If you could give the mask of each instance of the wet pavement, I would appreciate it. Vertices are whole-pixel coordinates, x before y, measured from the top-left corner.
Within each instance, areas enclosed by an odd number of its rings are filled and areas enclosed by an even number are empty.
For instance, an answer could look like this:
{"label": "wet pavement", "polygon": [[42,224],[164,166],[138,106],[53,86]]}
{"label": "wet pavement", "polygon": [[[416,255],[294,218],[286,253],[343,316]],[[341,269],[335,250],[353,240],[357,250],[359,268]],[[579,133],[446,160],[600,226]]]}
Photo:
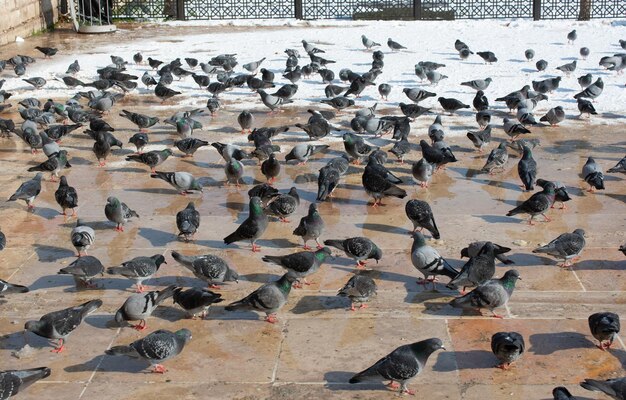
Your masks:
{"label": "wet pavement", "polygon": [[[0,226],[8,239],[8,247],[0,253],[0,278],[31,287],[30,293],[5,299],[0,320],[0,356],[2,369],[49,366],[53,375],[17,396],[23,400],[53,396],[64,399],[226,399],[378,399],[398,396],[380,384],[348,385],[346,380],[400,345],[432,337],[441,337],[448,351],[435,353],[410,387],[430,399],[549,399],[554,386],[564,385],[580,398],[603,398],[577,386],[582,379],[623,377],[626,349],[620,338],[609,352],[598,351],[587,326],[587,315],[606,310],[626,316],[626,260],[617,248],[626,241],[626,188],[623,175],[606,174],[606,190],[591,195],[579,175],[587,157],[592,154],[605,171],[625,155],[626,135],[619,126],[590,126],[581,121],[567,128],[536,127],[531,136],[540,138],[543,144],[534,152],[541,178],[564,182],[573,198],[566,210],[550,209],[551,222],[528,226],[521,218],[504,216],[520,201],[531,195],[520,190],[516,169],[517,155],[509,160],[505,172],[492,176],[478,174],[486,154],[477,154],[463,135],[447,139],[459,161],[436,175],[427,191],[411,182],[410,162],[403,165],[391,160],[386,165],[406,182],[407,199],[386,199],[384,207],[372,208],[361,184],[362,167],[352,167],[330,201],[318,205],[327,227],[322,239],[368,236],[385,252],[381,262],[368,265],[379,289],[367,309],[350,313],[348,301],[335,295],[355,270],[352,262],[340,253],[309,279],[313,284],[292,291],[275,324],[265,323],[256,313],[227,313],[222,304],[212,307],[206,320],[190,320],[169,300],[153,314],[144,333],[116,327],[111,318],[133,289],[129,280],[106,275],[95,280],[102,290],[77,290],[71,277],[55,274],[74,260],[75,251],[68,237],[76,219],[62,217],[53,196],[58,184],[45,181],[34,212],[27,212],[24,203],[0,203]],[[96,230],[96,244],[88,251],[108,268],[137,256],[164,254],[167,262],[147,285],[157,289],[172,284],[188,287],[203,284],[171,257],[172,249],[187,254],[215,254],[227,260],[243,278],[221,289],[226,305],[282,274],[282,268],[260,261],[263,254],[288,254],[300,250],[300,241],[291,233],[317,193],[317,170],[344,148],[339,139],[322,140],[332,147],[303,166],[285,165],[275,187],[285,191],[296,185],[302,201],[290,224],[273,221],[259,242],[263,252],[252,254],[247,244],[224,245],[222,239],[247,216],[247,190],[264,179],[254,160],[245,161],[244,186],[224,188],[223,162],[213,147],[199,150],[193,159],[183,159],[179,151],[158,168],[164,171],[188,171],[207,182],[204,193],[181,197],[163,181],[149,178],[149,168],[123,160],[132,149],[113,150],[108,166],[100,169],[91,150],[92,140],[79,130],[62,141],[74,167],[63,172],[79,194],[78,216]],[[453,309],[446,305],[457,293],[439,287],[436,292],[415,283],[420,275],[410,263],[410,223],[404,213],[405,201],[414,198],[430,202],[443,239],[429,241],[452,265],[461,268],[460,250],[474,240],[490,240],[513,249],[511,257],[522,277],[501,321]],[[170,371],[164,375],[150,374],[145,362],[103,355],[107,347],[130,343],[156,329],[178,330],[186,326],[194,335],[181,356],[164,364]],[[26,320],[98,297],[105,304],[70,336],[65,351],[55,355],[45,339],[21,331]],[[33,176],[25,169],[42,161],[42,154],[34,156],[18,138],[1,139],[0,198],[8,198],[23,181]],[[587,230],[587,246],[572,270],[558,268],[554,259],[530,253],[533,248],[577,227]],[[215,117],[199,116],[205,127],[193,136],[210,141],[229,141],[253,148],[238,131],[236,106],[225,97],[224,107]],[[526,340],[527,352],[509,372],[494,368],[496,361],[490,350],[490,336],[497,331],[519,331]],[[152,101],[130,93],[107,118],[124,144],[137,130],[130,122],[116,116],[122,108],[168,118],[177,108],[151,110]],[[193,199],[202,216],[201,227],[193,243],[180,242],[176,236],[175,214]],[[108,196],[116,196],[139,213],[140,218],[127,223],[125,233],[117,233],[103,214]],[[306,110],[293,110],[271,117],[255,109],[256,126],[290,125],[306,120]],[[178,137],[171,127],[160,124],[150,131],[151,148],[169,148]],[[282,147],[281,161],[291,146],[309,138],[294,127],[274,141]],[[411,140],[414,144],[424,137],[433,115],[425,115],[412,124]],[[388,136],[370,142],[388,150],[392,142]],[[443,119],[458,134],[471,127]],[[491,148],[506,137],[497,128]],[[336,123],[347,127],[348,113],[339,116]],[[421,156],[415,148],[406,160],[417,161]],[[14,356],[26,343],[34,349]],[[498,277],[509,267],[498,266]],[[85,37],[94,46],[98,38]]]}

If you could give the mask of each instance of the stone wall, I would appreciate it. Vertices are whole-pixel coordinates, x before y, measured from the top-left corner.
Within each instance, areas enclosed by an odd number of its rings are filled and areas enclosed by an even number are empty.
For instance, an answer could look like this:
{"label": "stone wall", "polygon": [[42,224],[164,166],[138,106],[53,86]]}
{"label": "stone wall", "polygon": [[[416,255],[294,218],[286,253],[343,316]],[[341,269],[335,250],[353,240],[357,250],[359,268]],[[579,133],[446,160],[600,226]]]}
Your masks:
{"label": "stone wall", "polygon": [[58,20],[58,8],[59,0],[0,0],[0,9],[3,13],[0,17],[0,46],[9,43],[14,42],[16,37],[26,37],[51,26]]}

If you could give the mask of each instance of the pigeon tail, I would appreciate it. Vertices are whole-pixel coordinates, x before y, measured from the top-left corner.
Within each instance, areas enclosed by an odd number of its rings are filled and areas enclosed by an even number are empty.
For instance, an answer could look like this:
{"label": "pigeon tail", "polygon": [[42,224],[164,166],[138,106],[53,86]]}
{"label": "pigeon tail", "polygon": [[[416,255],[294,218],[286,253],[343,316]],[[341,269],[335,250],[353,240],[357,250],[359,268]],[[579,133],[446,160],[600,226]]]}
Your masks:
{"label": "pigeon tail", "polygon": [[363,371],[358,373],[352,377],[349,381],[350,384],[353,384],[362,382],[369,379],[376,378],[380,376],[374,367],[374,366],[371,367]]}
{"label": "pigeon tail", "polygon": [[334,247],[341,250],[344,250],[343,240],[325,240],[324,243],[324,245]]}
{"label": "pigeon tail", "polygon": [[610,384],[605,381],[601,381],[592,379],[585,379],[585,381],[580,383],[580,386],[587,390],[592,391],[599,391],[604,393],[612,397],[617,398],[617,394],[614,389],[610,385]]}

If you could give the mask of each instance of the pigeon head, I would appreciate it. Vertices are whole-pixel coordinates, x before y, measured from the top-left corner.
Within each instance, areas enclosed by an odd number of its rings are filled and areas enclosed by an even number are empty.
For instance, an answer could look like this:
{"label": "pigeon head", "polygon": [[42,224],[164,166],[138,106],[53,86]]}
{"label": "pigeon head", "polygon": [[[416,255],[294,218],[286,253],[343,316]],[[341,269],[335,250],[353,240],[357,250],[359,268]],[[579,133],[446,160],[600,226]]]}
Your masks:
{"label": "pigeon head", "polygon": [[44,325],[44,322],[40,321],[29,321],[25,323],[24,330],[36,333],[40,332]]}
{"label": "pigeon head", "polygon": [[185,328],[184,328],[175,332],[176,337],[181,340],[185,343],[192,339],[192,335],[190,330]]}
{"label": "pigeon head", "polygon": [[412,233],[412,237],[414,240],[414,245],[422,246],[426,244],[426,241],[424,235],[420,232],[416,230]]}
{"label": "pigeon head", "polygon": [[262,202],[260,197],[254,196],[255,197],[251,197],[249,206],[251,215],[252,214],[259,215],[263,214],[262,206]]}
{"label": "pigeon head", "polygon": [[43,173],[39,172],[38,172],[33,179],[39,181],[41,181],[43,177]]}
{"label": "pigeon head", "polygon": [[316,203],[311,203],[309,206],[309,214],[314,214],[318,213],[318,208]]}
{"label": "pigeon head", "polygon": [[164,155],[171,156],[173,155],[173,151],[170,149],[165,149],[160,152]]}
{"label": "pigeon head", "polygon": [[374,246],[371,252],[370,253],[370,258],[374,258],[378,264],[378,261],[382,258],[383,254],[382,250],[375,245]]}
{"label": "pigeon head", "polygon": [[65,175],[61,176],[60,179],[59,186],[68,186],[67,179]]}
{"label": "pigeon head", "polygon": [[238,283],[239,279],[239,275],[236,271],[231,268],[229,268],[226,273],[224,279],[224,281],[233,281],[237,283]]}
{"label": "pigeon head", "polygon": [[192,202],[189,202],[186,208],[191,210],[195,210],[195,204],[192,200]]}
{"label": "pigeon head", "polygon": [[317,259],[323,262],[326,258],[332,255],[330,248],[326,247],[324,247],[316,251],[315,256]]}
{"label": "pigeon head", "polygon": [[[203,192],[203,187],[195,180],[194,179],[190,186],[190,190],[194,190],[198,191]],[[190,203],[192,206],[193,208],[193,203],[194,202]]]}
{"label": "pigeon head", "polygon": [[567,388],[560,386],[559,387],[555,387],[552,392],[554,399],[568,398],[567,399],[573,398],[572,395]]}
{"label": "pigeon head", "polygon": [[425,363],[429,356],[434,352],[440,349],[445,350],[443,343],[439,338],[431,338],[422,341],[410,344],[411,351],[418,357],[422,363]]}
{"label": "pigeon head", "polygon": [[107,205],[111,205],[112,206],[117,207],[120,205],[120,201],[116,197],[112,197],[112,196],[107,198]]}
{"label": "pigeon head", "polygon": [[503,277],[502,280],[506,282],[511,282],[514,284],[518,279],[521,280],[521,278],[518,271],[514,269],[511,269],[506,272]]}
{"label": "pigeon head", "polygon": [[154,255],[151,257],[154,261],[158,269],[162,264],[167,264],[163,255],[161,254],[156,254],[158,255]]}
{"label": "pigeon head", "polygon": [[124,314],[123,307],[116,312],[116,313],[114,317],[115,322],[120,326],[122,326],[123,325],[125,320],[124,318]]}
{"label": "pigeon head", "polygon": [[461,251],[461,258],[465,258],[465,257],[469,258],[469,248],[463,248]]}
{"label": "pigeon head", "polygon": [[582,229],[575,229],[573,233],[583,237],[586,237],[586,234],[584,230]]}

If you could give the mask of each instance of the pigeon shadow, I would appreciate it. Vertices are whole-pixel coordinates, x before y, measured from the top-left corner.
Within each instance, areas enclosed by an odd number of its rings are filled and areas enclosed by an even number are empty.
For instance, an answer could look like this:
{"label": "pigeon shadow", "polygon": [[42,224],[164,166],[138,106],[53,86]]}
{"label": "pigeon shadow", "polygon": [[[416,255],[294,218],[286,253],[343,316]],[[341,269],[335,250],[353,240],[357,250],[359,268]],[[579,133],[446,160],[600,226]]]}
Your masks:
{"label": "pigeon shadow", "polygon": [[253,274],[249,274],[242,276],[240,276],[240,280],[250,281],[251,282],[260,283],[264,284],[276,280],[278,276],[274,274],[262,273],[251,273]]}
{"label": "pigeon shadow", "polygon": [[64,287],[69,286],[68,293],[73,288],[75,289],[74,279],[70,276],[64,275],[45,275],[37,278],[33,283],[29,285],[29,289],[32,291],[41,289],[45,289],[59,287]]}
{"label": "pigeon shadow", "polygon": [[319,311],[324,311],[334,309],[346,308],[346,300],[337,296],[302,296],[297,303],[290,311],[294,314],[304,314]]}
{"label": "pigeon shadow", "polygon": [[522,221],[518,218],[505,216],[493,215],[474,215],[474,217],[482,218],[485,222],[490,223],[514,223],[518,224]]}
{"label": "pigeon shadow", "polygon": [[[27,337],[28,334],[24,332],[18,324],[15,328],[20,330],[17,332],[11,333],[0,336],[0,349],[5,350],[19,350],[24,347],[24,345],[28,344]],[[37,346],[40,347],[45,347],[43,346]],[[35,347],[34,345],[30,347]]]}
{"label": "pigeon shadow", "polygon": [[138,189],[133,188],[129,188],[124,191],[133,192],[151,194],[178,194],[178,192],[174,189],[168,189],[146,188]]}
{"label": "pigeon shadow", "polygon": [[38,244],[34,244],[35,250],[39,261],[46,262],[54,262],[69,257],[73,257],[77,254],[72,250],[55,246],[46,245]]}
{"label": "pigeon shadow", "polygon": [[554,333],[542,333],[534,334],[529,337],[530,348],[527,350],[530,352],[537,355],[549,355],[559,351],[586,348],[595,348],[595,344],[587,338],[587,336],[578,332],[558,332]]}
{"label": "pigeon shadow", "polygon": [[113,319],[111,315],[91,315],[84,319],[84,323],[96,328],[101,329],[106,329],[106,330],[110,329],[110,323]]}
{"label": "pigeon shadow", "polygon": [[584,260],[574,264],[574,270],[626,270],[626,261],[598,260]]}
{"label": "pigeon shadow", "polygon": [[[118,356],[97,355],[90,360],[83,363],[68,366],[64,368],[64,371],[70,373],[95,371],[96,369],[100,372],[116,372],[139,373],[146,369],[146,373],[151,373],[147,370],[148,364],[147,362],[136,359],[129,359],[128,357]],[[124,358],[124,362],[120,361]]]}
{"label": "pigeon shadow", "polygon": [[[329,371],[324,374],[324,381],[328,383],[344,383],[348,384],[349,379],[354,376],[355,372],[347,371]],[[344,388],[338,389],[338,385],[332,385],[327,387],[332,390],[344,390]],[[351,385],[350,388],[355,388],[355,386]]]}
{"label": "pigeon shadow", "polygon": [[488,369],[493,368],[498,364],[496,359],[492,352],[484,350],[471,350],[467,351],[443,352],[439,354],[435,363],[433,366],[433,370],[439,372],[452,372],[457,370],[470,369]]}
{"label": "pigeon shadow", "polygon": [[34,213],[34,214],[42,217],[48,220],[53,220],[60,215],[60,211],[51,208],[43,207],[37,207]]}
{"label": "pigeon shadow", "polygon": [[405,229],[391,225],[380,224],[372,223],[356,223],[355,226],[364,230],[374,231],[386,233],[390,233],[406,235],[412,232],[409,230]]}
{"label": "pigeon shadow", "polygon": [[139,229],[139,235],[144,238],[148,240],[152,246],[157,247],[163,247],[167,245],[172,242],[176,242],[178,239],[177,235],[170,232],[167,232],[151,228],[141,227]]}

